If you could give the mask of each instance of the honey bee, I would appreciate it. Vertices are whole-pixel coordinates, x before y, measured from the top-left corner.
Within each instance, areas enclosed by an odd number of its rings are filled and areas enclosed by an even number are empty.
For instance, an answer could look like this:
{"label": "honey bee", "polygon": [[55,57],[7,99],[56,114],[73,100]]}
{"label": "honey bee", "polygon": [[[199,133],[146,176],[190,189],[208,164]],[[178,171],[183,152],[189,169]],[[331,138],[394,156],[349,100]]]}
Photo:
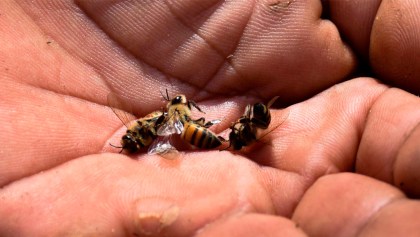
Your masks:
{"label": "honey bee", "polygon": [[268,104],[266,105],[262,103],[256,103],[253,105],[248,104],[243,115],[235,122],[230,127],[231,131],[229,134],[229,145],[226,149],[233,147],[234,150],[239,150],[243,147],[247,146],[256,141],[257,141],[257,129],[267,129],[271,121],[271,115],[269,109],[274,102],[278,99],[278,95],[268,102]]}
{"label": "honey bee", "polygon": [[[159,111],[155,111],[139,119],[132,123],[133,117],[131,113],[130,115],[131,109],[127,108],[130,112],[127,112],[119,109],[126,107],[130,107],[127,105],[123,106],[119,100],[114,94],[110,93],[107,98],[108,100],[108,104],[111,109],[127,128],[126,134],[122,136],[121,140],[120,142],[121,146],[115,146],[111,144],[110,145],[117,148],[121,148],[120,154],[124,150],[130,153],[134,153],[141,149],[141,148],[149,146],[157,137],[157,129],[164,120],[167,112]],[[167,147],[166,150],[170,150],[172,148]]]}
{"label": "honey bee", "polygon": [[207,129],[213,125],[219,123],[221,120],[214,120],[206,122],[203,117],[195,120],[191,119],[191,109],[194,107],[201,112],[204,113],[193,100],[187,100],[185,95],[176,95],[173,99],[169,99],[168,91],[166,91],[166,97],[162,96],[168,101],[167,106],[167,115],[165,120],[162,125],[158,128],[157,133],[160,136],[169,136],[173,134],[181,134],[181,138],[185,141],[199,148],[210,149],[215,148],[221,145],[221,137],[216,136],[213,132]]}

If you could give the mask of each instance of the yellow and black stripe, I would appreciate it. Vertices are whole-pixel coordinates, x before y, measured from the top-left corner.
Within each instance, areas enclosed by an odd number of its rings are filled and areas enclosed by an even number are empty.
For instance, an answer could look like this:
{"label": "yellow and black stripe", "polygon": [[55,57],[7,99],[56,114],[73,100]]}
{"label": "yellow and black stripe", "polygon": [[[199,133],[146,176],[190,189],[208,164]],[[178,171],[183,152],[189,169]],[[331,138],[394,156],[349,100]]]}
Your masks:
{"label": "yellow and black stripe", "polygon": [[196,124],[192,123],[184,123],[184,129],[181,135],[181,138],[191,144],[199,148],[210,149],[215,148],[221,145],[222,144],[219,138],[212,132],[204,127],[202,127]]}
{"label": "yellow and black stripe", "polygon": [[271,121],[271,115],[269,110],[267,106],[262,103],[257,103],[252,106],[252,114],[250,119],[251,121],[254,125],[255,126],[259,128],[266,129],[270,123]]}

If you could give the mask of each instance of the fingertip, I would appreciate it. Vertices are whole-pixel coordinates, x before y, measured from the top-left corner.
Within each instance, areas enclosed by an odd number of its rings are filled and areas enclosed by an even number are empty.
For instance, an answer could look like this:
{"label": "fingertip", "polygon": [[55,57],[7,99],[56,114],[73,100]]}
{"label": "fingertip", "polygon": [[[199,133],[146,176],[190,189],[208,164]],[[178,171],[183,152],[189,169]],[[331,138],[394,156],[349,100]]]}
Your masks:
{"label": "fingertip", "polygon": [[383,182],[373,179],[369,177],[352,173],[339,173],[325,176],[317,180],[313,185],[305,194],[296,208],[292,218],[295,222],[299,223],[302,229],[311,236],[331,236],[332,232],[336,236],[356,236],[370,219],[384,206],[397,199],[405,196],[397,189]]}
{"label": "fingertip", "polygon": [[406,171],[397,169],[400,167],[395,166],[398,162],[400,152],[409,135],[420,121],[420,111],[419,109],[420,101],[418,97],[399,89],[394,88],[390,88],[379,97],[371,107],[368,114],[360,141],[355,167],[357,172],[366,175],[391,183],[395,182],[394,176],[398,173]]}
{"label": "fingertip", "polygon": [[299,227],[297,224],[290,220],[279,216],[251,213],[244,214],[232,215],[214,223],[212,223],[199,230],[197,236],[199,237],[222,236],[233,236],[231,237],[239,236],[243,237],[250,236],[283,236],[300,237],[307,236]]}
{"label": "fingertip", "polygon": [[420,6],[419,1],[382,1],[374,21],[370,39],[370,59],[373,70],[380,76],[380,78],[414,93],[420,93],[420,85],[419,81],[420,71],[418,56],[420,52],[420,48],[418,43],[420,39],[419,29],[420,23],[419,13]]}
{"label": "fingertip", "polygon": [[396,162],[394,168],[394,184],[402,190],[409,196],[416,198],[420,197],[420,142],[420,122],[413,130],[404,143],[401,147],[399,152],[396,158]]}
{"label": "fingertip", "polygon": [[420,210],[420,206],[418,201],[408,200],[404,199],[404,200],[393,203],[380,210],[374,218],[371,218],[370,222],[365,226],[358,236],[362,237],[367,236],[371,237],[372,236],[418,236],[419,234],[420,219],[419,216]]}
{"label": "fingertip", "polygon": [[173,224],[179,217],[180,209],[175,203],[168,199],[155,197],[149,198],[141,198],[133,202],[132,211],[133,216],[131,217],[130,222],[127,226],[130,227],[128,231],[134,235],[142,236],[143,235],[151,235],[155,236],[161,234],[162,231]]}

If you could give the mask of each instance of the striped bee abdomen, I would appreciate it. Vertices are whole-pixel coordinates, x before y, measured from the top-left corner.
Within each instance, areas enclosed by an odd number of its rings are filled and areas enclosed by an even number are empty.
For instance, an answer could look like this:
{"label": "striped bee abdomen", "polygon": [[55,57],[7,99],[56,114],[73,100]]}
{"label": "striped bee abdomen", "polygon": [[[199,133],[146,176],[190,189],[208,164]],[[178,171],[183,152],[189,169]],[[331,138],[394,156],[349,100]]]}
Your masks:
{"label": "striped bee abdomen", "polygon": [[181,138],[193,145],[199,148],[210,149],[215,148],[221,145],[222,144],[219,138],[212,132],[204,127],[198,125],[193,123],[184,123],[184,129],[181,135]]}
{"label": "striped bee abdomen", "polygon": [[269,111],[267,106],[261,103],[257,103],[252,106],[252,115],[250,119],[251,121],[256,127],[266,129],[270,123],[271,119],[270,111]]}

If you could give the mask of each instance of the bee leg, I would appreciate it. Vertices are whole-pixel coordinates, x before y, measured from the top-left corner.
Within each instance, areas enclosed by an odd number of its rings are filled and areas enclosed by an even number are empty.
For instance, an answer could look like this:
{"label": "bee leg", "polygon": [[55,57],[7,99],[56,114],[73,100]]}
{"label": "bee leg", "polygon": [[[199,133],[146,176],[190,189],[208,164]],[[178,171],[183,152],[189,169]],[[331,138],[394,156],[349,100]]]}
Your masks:
{"label": "bee leg", "polygon": [[203,112],[199,106],[193,101],[188,101],[189,107],[191,107],[191,105],[197,109],[199,111],[205,114],[205,112]]}
{"label": "bee leg", "polygon": [[122,149],[118,152],[121,153],[122,153],[122,152],[124,148],[121,146],[116,146],[110,143],[109,144],[109,145],[115,148],[120,148]]}
{"label": "bee leg", "polygon": [[165,119],[166,118],[166,114],[165,113],[167,112],[163,112],[161,116],[159,116],[159,117],[155,123],[155,126],[158,127],[160,126]]}
{"label": "bee leg", "polygon": [[205,123],[203,122],[205,122],[205,118],[203,116],[202,118],[195,120],[194,119],[194,123],[195,123],[201,126],[206,128],[210,128],[212,126],[221,122],[221,120],[219,119],[209,121]]}
{"label": "bee leg", "polygon": [[204,124],[205,129],[206,128],[209,128],[214,125],[214,123],[210,121]]}
{"label": "bee leg", "polygon": [[227,140],[224,138],[220,136],[218,136],[218,140],[219,139],[223,142],[229,142],[229,146],[228,146],[224,148],[219,150],[220,151],[224,151],[229,149],[232,145],[232,143],[228,140]]}
{"label": "bee leg", "polygon": [[223,142],[229,142],[229,140],[227,140],[221,136],[217,136],[219,140],[221,140]]}
{"label": "bee leg", "polygon": [[203,117],[200,118],[192,121],[195,123],[199,125],[207,128],[209,127],[206,127],[206,124],[208,123],[204,124],[205,120],[205,118]]}

